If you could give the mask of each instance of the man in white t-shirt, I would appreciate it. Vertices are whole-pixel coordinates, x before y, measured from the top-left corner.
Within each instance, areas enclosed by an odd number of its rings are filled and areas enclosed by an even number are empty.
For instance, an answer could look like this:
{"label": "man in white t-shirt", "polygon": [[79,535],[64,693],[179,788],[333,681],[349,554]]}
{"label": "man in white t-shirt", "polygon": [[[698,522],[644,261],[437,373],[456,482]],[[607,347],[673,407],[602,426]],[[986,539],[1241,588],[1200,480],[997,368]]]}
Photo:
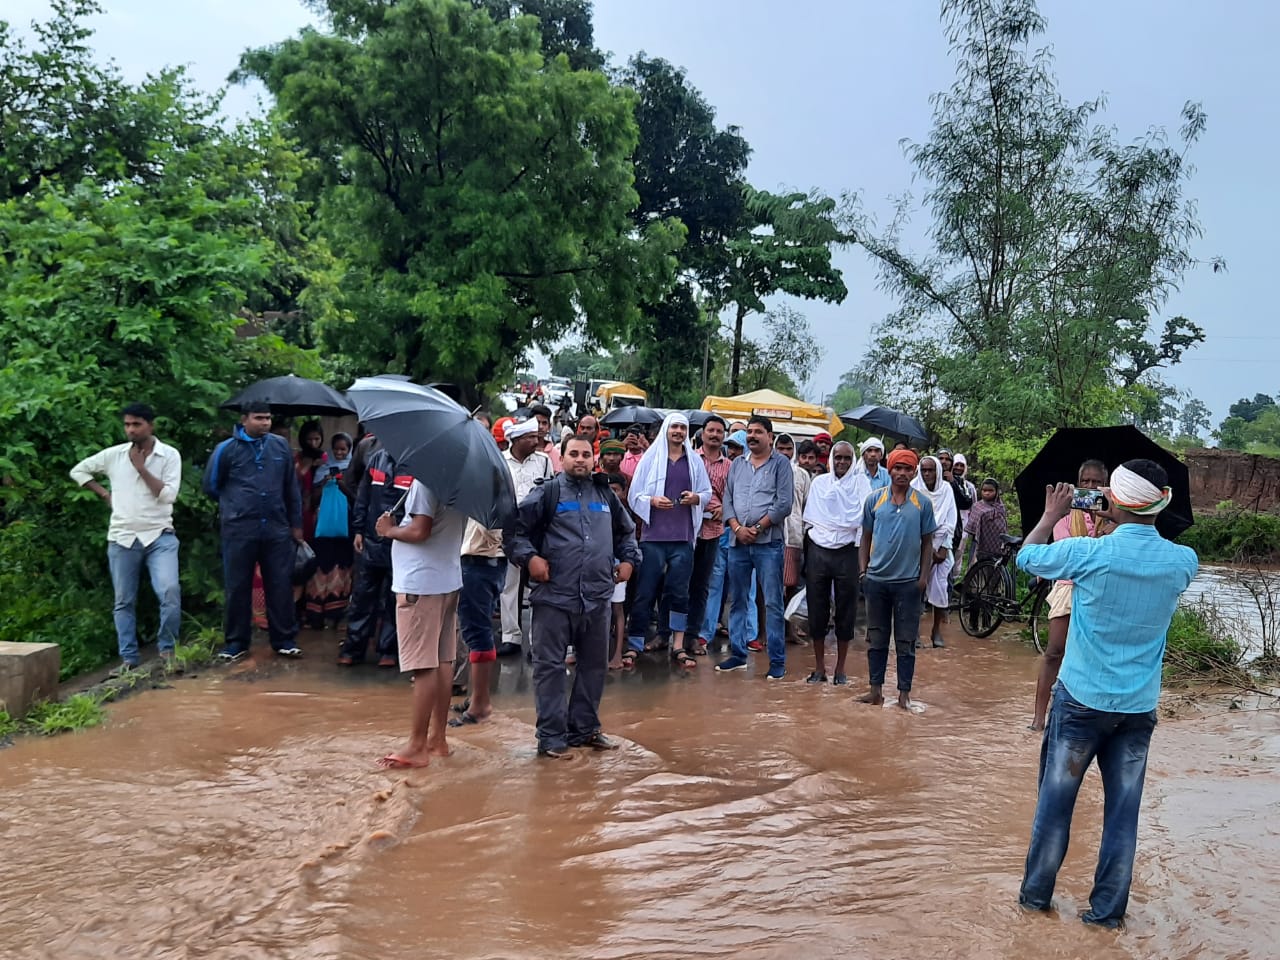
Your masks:
{"label": "man in white t-shirt", "polygon": [[456,617],[459,591],[462,585],[461,548],[467,517],[442,506],[430,490],[416,479],[411,484],[404,507],[404,518],[398,526],[389,512],[377,519],[376,534],[392,541],[392,589],[395,595],[400,672],[412,672],[414,682],[411,733],[405,747],[378,760],[379,765],[392,770],[427,766],[432,756],[448,756],[446,734],[453,665],[456,652]]}

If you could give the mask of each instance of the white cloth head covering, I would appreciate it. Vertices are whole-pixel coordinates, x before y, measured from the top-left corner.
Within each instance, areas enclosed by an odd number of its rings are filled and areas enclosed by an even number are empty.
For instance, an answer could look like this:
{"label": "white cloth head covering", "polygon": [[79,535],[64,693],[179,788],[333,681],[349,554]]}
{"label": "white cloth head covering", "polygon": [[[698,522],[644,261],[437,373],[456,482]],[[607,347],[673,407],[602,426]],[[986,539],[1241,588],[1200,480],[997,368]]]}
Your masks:
{"label": "white cloth head covering", "polygon": [[884,443],[878,437],[871,437],[864,441],[859,447],[859,455],[863,454],[867,449],[874,448],[878,449],[883,453],[885,449]]}
{"label": "white cloth head covering", "polygon": [[1172,491],[1170,487],[1159,488],[1143,477],[1121,465],[1111,474],[1110,485],[1111,500],[1121,509],[1136,515],[1153,516],[1163,511],[1171,503]]}
{"label": "white cloth head covering", "polygon": [[504,433],[506,440],[509,442],[524,436],[535,433],[539,430],[539,424],[535,417],[522,421],[518,421],[506,427]]}
{"label": "white cloth head covering", "polygon": [[936,473],[935,488],[931,489],[927,487],[918,468],[916,476],[911,482],[912,488],[925,493],[931,501],[937,526],[934,536],[934,547],[944,545],[950,547],[958,519],[958,513],[954,492],[949,484],[942,479],[943,470],[937,457],[929,455],[921,459],[920,466],[930,459],[934,462]]}
{"label": "white cloth head covering", "polygon": [[953,460],[953,464],[963,464],[967,467],[967,460],[964,454],[958,453],[954,455]]}
{"label": "white cloth head covering", "polygon": [[[803,512],[804,522],[811,526],[822,527],[838,535],[838,539],[843,543],[853,542],[861,525],[865,499],[872,495],[870,481],[865,471],[852,468],[842,477],[836,477],[834,471],[813,477]],[[832,447],[832,452],[840,445],[852,446],[843,442]]]}
{"label": "white cloth head covering", "polygon": [[[629,488],[628,500],[635,513],[645,523],[651,522],[651,498],[664,495],[669,462],[667,436],[670,425],[680,423],[688,430],[688,421],[683,413],[671,413],[666,416],[657,436],[639,460]],[[703,512],[709,504],[711,496],[710,481],[701,457],[694,450],[687,434],[683,446],[690,473],[692,491],[698,495],[699,501],[692,508],[693,521],[692,529],[695,540],[701,526]]]}

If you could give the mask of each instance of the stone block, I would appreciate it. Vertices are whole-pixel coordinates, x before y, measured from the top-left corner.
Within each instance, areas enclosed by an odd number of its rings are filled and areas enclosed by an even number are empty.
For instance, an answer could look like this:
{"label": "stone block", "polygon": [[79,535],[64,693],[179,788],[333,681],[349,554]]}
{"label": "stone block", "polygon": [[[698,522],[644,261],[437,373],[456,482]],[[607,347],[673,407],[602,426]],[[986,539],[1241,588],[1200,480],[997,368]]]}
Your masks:
{"label": "stone block", "polygon": [[0,641],[0,709],[5,709],[13,718],[21,718],[35,701],[53,697],[57,694],[60,666],[60,647],[56,644]]}

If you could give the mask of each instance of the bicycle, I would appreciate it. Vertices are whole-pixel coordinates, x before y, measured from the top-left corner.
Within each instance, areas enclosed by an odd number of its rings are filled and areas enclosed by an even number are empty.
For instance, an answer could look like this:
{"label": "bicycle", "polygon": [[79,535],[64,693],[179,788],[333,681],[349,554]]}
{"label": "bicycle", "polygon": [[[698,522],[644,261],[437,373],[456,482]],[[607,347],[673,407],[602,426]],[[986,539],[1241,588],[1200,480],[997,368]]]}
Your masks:
{"label": "bicycle", "polygon": [[1038,653],[1043,651],[1047,645],[1050,580],[1035,578],[1026,596],[1019,602],[1017,595],[1013,561],[1024,538],[1006,535],[1002,537],[1003,549],[1000,556],[980,559],[970,567],[959,587],[957,604],[962,628],[970,637],[981,638],[989,636],[1005,621],[1028,620],[1030,638]]}

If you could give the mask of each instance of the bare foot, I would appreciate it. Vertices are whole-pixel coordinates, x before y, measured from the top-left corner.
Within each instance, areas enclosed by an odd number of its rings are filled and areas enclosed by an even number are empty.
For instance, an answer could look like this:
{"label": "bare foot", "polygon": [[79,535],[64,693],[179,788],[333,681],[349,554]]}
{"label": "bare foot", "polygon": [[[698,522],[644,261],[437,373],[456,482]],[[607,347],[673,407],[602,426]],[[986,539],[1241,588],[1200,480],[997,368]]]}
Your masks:
{"label": "bare foot", "polygon": [[429,744],[426,749],[428,754],[435,757],[447,757],[452,754],[452,750],[447,743],[443,741],[437,744]]}
{"label": "bare foot", "polygon": [[608,663],[608,669],[612,670],[623,669],[623,663],[620,657],[619,658],[611,659]]}
{"label": "bare foot", "polygon": [[430,757],[423,754],[399,753],[391,753],[375,761],[379,767],[389,770],[403,770],[427,767],[430,762]]}
{"label": "bare foot", "polygon": [[874,689],[858,698],[858,702],[874,705],[882,705],[884,701],[883,697],[878,689]]}
{"label": "bare foot", "polygon": [[1034,722],[1028,726],[1028,730],[1036,732],[1042,732],[1044,729],[1044,722]]}
{"label": "bare foot", "polygon": [[900,708],[910,712],[912,707],[911,701],[909,693],[904,691],[899,693],[897,700],[897,706]]}

